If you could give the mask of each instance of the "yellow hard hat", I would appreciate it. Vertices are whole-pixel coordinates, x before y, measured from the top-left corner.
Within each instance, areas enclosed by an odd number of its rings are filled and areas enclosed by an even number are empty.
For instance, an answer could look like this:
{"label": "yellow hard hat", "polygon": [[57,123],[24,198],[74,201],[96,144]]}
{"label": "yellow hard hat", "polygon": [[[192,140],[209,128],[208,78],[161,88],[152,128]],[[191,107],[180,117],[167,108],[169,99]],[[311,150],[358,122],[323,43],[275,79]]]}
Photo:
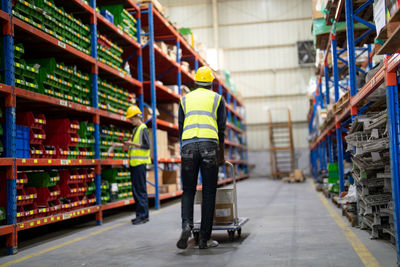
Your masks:
{"label": "yellow hard hat", "polygon": [[138,106],[134,105],[131,105],[127,110],[126,114],[126,118],[128,119],[142,113]]}
{"label": "yellow hard hat", "polygon": [[211,83],[214,79],[215,78],[213,74],[211,69],[209,67],[203,66],[198,69],[195,75],[195,81],[198,82],[207,83]]}

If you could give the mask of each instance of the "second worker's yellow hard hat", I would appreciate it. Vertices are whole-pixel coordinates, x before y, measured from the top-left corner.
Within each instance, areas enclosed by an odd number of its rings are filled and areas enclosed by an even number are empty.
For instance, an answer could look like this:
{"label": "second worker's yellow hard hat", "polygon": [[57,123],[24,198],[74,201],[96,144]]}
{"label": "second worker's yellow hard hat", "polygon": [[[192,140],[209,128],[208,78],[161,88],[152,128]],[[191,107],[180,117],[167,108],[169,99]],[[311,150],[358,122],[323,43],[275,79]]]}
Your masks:
{"label": "second worker's yellow hard hat", "polygon": [[211,83],[214,79],[215,78],[212,71],[209,67],[203,66],[198,69],[195,75],[195,81],[198,82],[207,83]]}
{"label": "second worker's yellow hard hat", "polygon": [[142,114],[142,113],[138,106],[134,105],[132,105],[127,109],[126,114],[126,118],[128,119],[137,115]]}

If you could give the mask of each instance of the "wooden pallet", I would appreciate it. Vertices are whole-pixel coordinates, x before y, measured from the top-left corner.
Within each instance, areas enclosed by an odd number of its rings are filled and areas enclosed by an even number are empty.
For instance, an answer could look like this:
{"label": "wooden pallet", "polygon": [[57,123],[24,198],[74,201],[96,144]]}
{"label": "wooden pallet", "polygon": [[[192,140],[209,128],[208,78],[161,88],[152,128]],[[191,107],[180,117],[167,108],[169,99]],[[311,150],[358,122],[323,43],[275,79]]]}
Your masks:
{"label": "wooden pallet", "polygon": [[338,113],[349,103],[350,99],[350,93],[348,90],[338,101],[333,107],[333,111],[335,115],[336,114]]}
{"label": "wooden pallet", "polygon": [[342,205],[338,202],[339,198],[338,196],[334,196],[333,198],[332,196],[332,202],[336,207],[341,208]]}
{"label": "wooden pallet", "polygon": [[383,45],[376,43],[375,48],[377,52],[378,55],[388,54],[392,54],[396,53],[396,52],[400,46],[400,8],[398,9],[384,28],[383,27],[381,31],[379,34],[376,39],[386,41]]}
{"label": "wooden pallet", "polygon": [[356,227],[357,225],[357,218],[356,214],[349,212],[344,208],[342,208],[342,215],[346,217],[350,223],[352,227]]}

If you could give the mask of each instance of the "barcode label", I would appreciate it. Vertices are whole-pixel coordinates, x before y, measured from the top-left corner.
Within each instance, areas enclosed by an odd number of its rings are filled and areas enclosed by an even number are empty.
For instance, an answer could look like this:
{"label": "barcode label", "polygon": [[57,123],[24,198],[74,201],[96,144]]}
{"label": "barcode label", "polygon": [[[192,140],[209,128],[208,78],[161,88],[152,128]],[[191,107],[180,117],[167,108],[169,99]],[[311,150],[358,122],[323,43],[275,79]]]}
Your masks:
{"label": "barcode label", "polygon": [[58,46],[59,46],[65,49],[66,48],[66,44],[60,41],[58,41]]}
{"label": "barcode label", "polygon": [[67,106],[68,106],[68,102],[64,100],[60,100],[60,105]]}

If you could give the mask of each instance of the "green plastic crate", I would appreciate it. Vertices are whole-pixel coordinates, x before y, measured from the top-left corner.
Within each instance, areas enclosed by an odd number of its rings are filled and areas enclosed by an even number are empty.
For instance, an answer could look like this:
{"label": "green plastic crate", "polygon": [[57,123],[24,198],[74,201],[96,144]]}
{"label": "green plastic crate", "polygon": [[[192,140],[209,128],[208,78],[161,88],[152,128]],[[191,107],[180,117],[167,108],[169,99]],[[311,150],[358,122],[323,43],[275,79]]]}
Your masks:
{"label": "green plastic crate", "polygon": [[55,186],[60,179],[58,172],[27,172],[26,174],[28,178],[28,181],[27,186],[30,187],[50,187]]}

